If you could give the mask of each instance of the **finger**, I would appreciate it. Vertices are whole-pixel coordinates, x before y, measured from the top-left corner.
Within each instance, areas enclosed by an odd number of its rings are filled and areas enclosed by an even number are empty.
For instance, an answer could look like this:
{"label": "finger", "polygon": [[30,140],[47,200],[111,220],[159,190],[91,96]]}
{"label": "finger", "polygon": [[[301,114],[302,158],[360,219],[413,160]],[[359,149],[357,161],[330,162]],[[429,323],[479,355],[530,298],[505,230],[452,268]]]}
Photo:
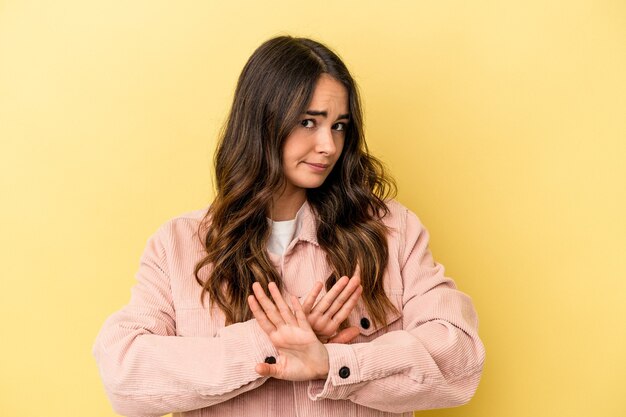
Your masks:
{"label": "finger", "polygon": [[349,282],[340,294],[338,295],[324,314],[327,314],[333,317],[337,311],[341,309],[344,304],[349,300],[351,296],[356,290],[360,285],[360,277],[356,276],[349,280]]}
{"label": "finger", "polygon": [[324,314],[331,305],[338,295],[342,292],[345,287],[349,282],[348,276],[343,276],[332,287],[313,308],[312,312],[316,314]]}
{"label": "finger", "polygon": [[261,286],[258,282],[254,282],[252,288],[256,299],[264,311],[270,321],[276,326],[284,325],[285,323],[281,315],[271,299],[266,295]]}
{"label": "finger", "polygon": [[282,297],[281,293],[277,286],[274,282],[270,282],[268,285],[269,290],[274,300],[274,302],[279,311],[281,315],[283,320],[290,325],[297,325],[297,322],[291,310]]}
{"label": "finger", "polygon": [[329,340],[328,343],[340,343],[345,344],[350,342],[356,338],[360,334],[360,330],[356,327],[353,326],[343,330]]}
{"label": "finger", "polygon": [[353,293],[352,293],[348,299],[341,307],[333,316],[333,321],[340,323],[347,319],[356,305],[362,293],[362,287],[360,284]]}
{"label": "finger", "polygon": [[262,363],[258,363],[255,367],[255,371],[259,374],[263,376],[275,377],[280,374],[279,373],[277,366],[273,364]]}
{"label": "finger", "polygon": [[294,310],[299,327],[306,330],[312,330],[307,318],[299,301],[295,296],[292,296],[292,303],[294,307]]}
{"label": "finger", "polygon": [[318,281],[314,284],[313,288],[306,298],[303,304],[302,303],[303,310],[306,314],[310,313],[312,309],[314,304],[318,297],[323,287],[323,283]]}
{"label": "finger", "polygon": [[250,295],[247,300],[251,310],[257,322],[262,329],[265,333],[269,334],[276,330],[276,328],[273,323],[269,320],[261,307],[256,299],[254,295]]}

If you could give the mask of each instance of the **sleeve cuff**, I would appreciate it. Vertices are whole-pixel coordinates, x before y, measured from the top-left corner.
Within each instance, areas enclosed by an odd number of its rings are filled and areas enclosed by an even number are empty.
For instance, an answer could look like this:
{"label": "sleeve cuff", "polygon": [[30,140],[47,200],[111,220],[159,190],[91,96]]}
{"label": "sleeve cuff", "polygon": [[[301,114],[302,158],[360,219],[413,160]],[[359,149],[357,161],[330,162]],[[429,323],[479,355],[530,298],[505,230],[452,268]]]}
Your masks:
{"label": "sleeve cuff", "polygon": [[252,359],[253,363],[251,365],[253,370],[256,364],[264,362],[266,358],[272,356],[278,358],[278,352],[271,342],[268,336],[260,327],[255,318],[247,321],[233,324],[222,329],[222,335],[225,336],[226,332],[232,334],[232,346],[229,342],[230,348],[247,353],[248,360]]}
{"label": "sleeve cuff", "polygon": [[251,319],[246,323],[249,323],[250,329],[250,334],[253,341],[253,345],[256,346],[255,353],[258,353],[257,362],[258,363],[264,362],[267,357],[272,356],[275,358],[278,358],[278,352],[271,342],[268,335],[262,330],[255,319]]}
{"label": "sleeve cuff", "polygon": [[325,344],[327,349],[329,358],[329,370],[327,380],[319,380],[309,381],[307,393],[309,398],[313,401],[324,399],[346,399],[351,392],[356,388],[361,381],[360,371],[356,355],[352,346],[348,344],[331,344]]}

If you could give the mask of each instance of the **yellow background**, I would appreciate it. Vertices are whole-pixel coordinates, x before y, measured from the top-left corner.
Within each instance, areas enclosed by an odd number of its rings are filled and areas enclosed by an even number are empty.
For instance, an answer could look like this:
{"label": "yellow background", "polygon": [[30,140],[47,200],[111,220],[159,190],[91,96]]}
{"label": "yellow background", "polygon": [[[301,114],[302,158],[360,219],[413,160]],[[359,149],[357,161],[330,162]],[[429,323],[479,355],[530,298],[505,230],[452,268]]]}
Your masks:
{"label": "yellow background", "polygon": [[339,51],[360,84],[365,104],[367,137],[373,153],[385,161],[399,183],[399,200],[416,212],[431,232],[431,250],[460,288],[471,295],[478,310],[487,359],[481,383],[472,403],[461,408],[417,413],[424,416],[626,416],[626,60],[626,4],[622,1],[355,1],[317,2],[105,1],[0,1],[0,246],[2,341],[0,345],[0,414],[8,416],[113,416],[91,355],[91,345],[104,319],[128,301],[140,254],[150,233],[172,216],[207,205],[211,197],[211,158],[217,133],[229,107],[237,77],[251,52],[267,38],[283,33],[314,37]]}

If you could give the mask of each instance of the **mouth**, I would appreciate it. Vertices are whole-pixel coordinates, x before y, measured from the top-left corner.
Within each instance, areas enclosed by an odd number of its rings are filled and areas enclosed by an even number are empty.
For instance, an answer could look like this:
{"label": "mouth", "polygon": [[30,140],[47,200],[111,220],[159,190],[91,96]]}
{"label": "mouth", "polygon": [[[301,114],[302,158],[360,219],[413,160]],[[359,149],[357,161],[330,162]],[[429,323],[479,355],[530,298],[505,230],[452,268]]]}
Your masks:
{"label": "mouth", "polygon": [[313,170],[316,172],[322,172],[326,170],[330,165],[330,164],[313,163],[307,162],[303,162],[307,165]]}
{"label": "mouth", "polygon": [[322,169],[328,168],[329,164],[314,163],[304,162],[307,164],[311,166],[316,167]]}

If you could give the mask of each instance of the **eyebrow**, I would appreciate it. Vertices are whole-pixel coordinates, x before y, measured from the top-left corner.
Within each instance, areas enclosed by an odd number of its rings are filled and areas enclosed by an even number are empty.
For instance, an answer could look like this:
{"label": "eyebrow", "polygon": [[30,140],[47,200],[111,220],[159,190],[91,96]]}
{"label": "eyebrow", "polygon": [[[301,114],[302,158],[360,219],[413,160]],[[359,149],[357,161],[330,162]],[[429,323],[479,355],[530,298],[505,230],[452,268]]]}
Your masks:
{"label": "eyebrow", "polygon": [[[319,116],[328,117],[328,115],[327,111],[307,110],[304,114],[315,116]],[[338,116],[337,120],[346,119],[350,120],[349,114],[346,113]]]}

